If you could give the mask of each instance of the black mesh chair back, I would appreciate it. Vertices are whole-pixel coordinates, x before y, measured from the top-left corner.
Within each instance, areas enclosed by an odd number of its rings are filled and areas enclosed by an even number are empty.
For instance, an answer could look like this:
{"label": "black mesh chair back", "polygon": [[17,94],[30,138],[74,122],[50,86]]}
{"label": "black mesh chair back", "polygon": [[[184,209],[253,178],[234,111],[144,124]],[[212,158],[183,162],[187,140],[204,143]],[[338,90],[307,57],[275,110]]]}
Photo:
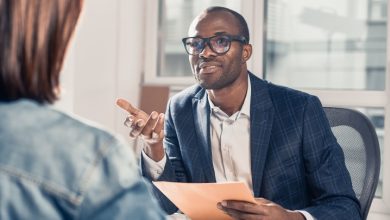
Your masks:
{"label": "black mesh chair back", "polygon": [[323,107],[331,127],[333,133],[344,152],[346,166],[351,176],[354,191],[361,204],[361,212],[364,220],[366,219],[377,187],[380,169],[380,150],[378,140],[375,129],[368,118],[363,114],[355,110],[343,108],[327,107]]}

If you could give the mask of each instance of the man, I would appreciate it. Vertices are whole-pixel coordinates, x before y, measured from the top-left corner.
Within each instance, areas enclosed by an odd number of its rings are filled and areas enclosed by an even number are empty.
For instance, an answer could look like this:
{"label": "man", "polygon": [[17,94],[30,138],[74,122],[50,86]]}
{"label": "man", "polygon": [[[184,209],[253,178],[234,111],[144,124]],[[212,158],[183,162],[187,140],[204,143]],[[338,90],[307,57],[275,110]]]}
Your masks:
{"label": "man", "polygon": [[[183,40],[194,75],[199,84],[184,90],[170,99],[165,116],[165,122],[163,131],[164,115],[153,111],[150,116],[132,106],[124,100],[119,100],[117,104],[131,113],[126,122],[131,128],[130,136],[142,136],[145,142],[142,158],[142,169],[145,177],[154,180],[189,182],[207,182],[244,181],[253,191],[258,204],[252,204],[240,201],[222,201],[217,207],[236,219],[361,219],[359,204],[353,191],[349,174],[345,166],[343,153],[331,131],[319,100],[315,97],[298,91],[272,84],[258,78],[247,70],[246,62],[252,54],[252,48],[249,42],[249,33],[246,22],[240,14],[222,7],[211,7],[195,18],[189,29],[189,37]],[[156,190],[159,202],[169,214],[177,210],[175,206]]]}

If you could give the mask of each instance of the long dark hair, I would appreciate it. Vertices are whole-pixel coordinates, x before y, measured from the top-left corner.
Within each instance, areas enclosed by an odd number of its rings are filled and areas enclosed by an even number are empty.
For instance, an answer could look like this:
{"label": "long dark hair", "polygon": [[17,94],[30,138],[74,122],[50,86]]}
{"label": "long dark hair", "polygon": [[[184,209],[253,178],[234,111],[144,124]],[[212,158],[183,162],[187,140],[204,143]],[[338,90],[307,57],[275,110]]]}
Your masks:
{"label": "long dark hair", "polygon": [[56,90],[59,85],[59,76],[67,46],[74,30],[83,4],[83,0],[0,0],[0,101],[11,101],[22,98],[26,98],[34,100],[40,103],[53,103],[57,98]]}

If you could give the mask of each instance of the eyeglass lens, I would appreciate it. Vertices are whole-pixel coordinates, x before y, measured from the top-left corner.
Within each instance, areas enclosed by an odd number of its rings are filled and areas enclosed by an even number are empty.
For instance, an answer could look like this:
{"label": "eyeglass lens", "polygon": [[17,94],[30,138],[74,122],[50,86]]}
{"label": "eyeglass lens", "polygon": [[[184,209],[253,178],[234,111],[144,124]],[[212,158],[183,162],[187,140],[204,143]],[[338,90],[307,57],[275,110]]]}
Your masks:
{"label": "eyeglass lens", "polygon": [[232,39],[228,36],[213,36],[215,37],[207,38],[187,38],[185,44],[187,50],[189,54],[196,55],[201,53],[204,49],[207,43],[214,52],[218,54],[222,54],[227,52],[230,48],[231,43]]}

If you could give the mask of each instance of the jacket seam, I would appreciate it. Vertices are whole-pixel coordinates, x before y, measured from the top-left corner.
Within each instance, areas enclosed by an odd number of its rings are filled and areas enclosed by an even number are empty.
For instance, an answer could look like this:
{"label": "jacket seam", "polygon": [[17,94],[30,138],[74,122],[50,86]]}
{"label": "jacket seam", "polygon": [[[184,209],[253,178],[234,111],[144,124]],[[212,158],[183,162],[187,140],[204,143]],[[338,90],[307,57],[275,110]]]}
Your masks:
{"label": "jacket seam", "polygon": [[28,174],[22,171],[14,169],[10,167],[5,166],[1,166],[3,167],[0,167],[0,172],[5,173],[5,174],[18,179],[22,181],[24,180],[25,181],[36,185],[42,188],[46,191],[55,195],[77,206],[77,205],[81,204],[82,198],[82,196],[67,190],[63,189],[57,185],[52,183],[43,182],[43,181]]}

